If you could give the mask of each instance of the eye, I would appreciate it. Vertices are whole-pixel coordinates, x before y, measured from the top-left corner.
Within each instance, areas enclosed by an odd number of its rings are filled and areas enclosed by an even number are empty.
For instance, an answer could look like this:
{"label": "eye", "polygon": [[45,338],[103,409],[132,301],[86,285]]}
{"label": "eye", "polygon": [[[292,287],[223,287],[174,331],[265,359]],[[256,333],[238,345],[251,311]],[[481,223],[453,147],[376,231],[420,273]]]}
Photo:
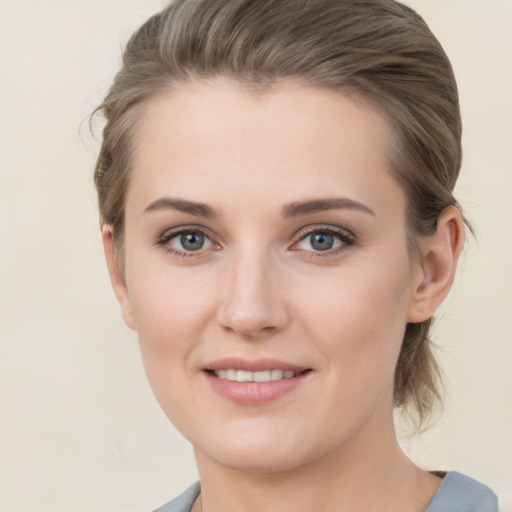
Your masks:
{"label": "eye", "polygon": [[208,236],[201,230],[197,228],[192,228],[186,229],[182,228],[177,230],[169,230],[162,235],[158,241],[158,245],[164,246],[167,251],[180,256],[191,256],[196,252],[213,248],[216,246]]}
{"label": "eye", "polygon": [[327,228],[320,228],[318,229],[311,230],[304,235],[300,239],[291,249],[296,250],[307,251],[317,253],[326,253],[331,254],[339,252],[347,248],[355,242],[353,235],[346,231],[341,229]]}
{"label": "eye", "polygon": [[320,251],[324,251],[329,250],[340,244],[341,242],[335,238],[333,234],[329,233],[318,232],[307,236],[306,239],[309,245],[315,250]]}
{"label": "eye", "polygon": [[183,233],[171,239],[169,243],[179,243],[184,250],[189,251],[195,251],[199,250],[203,248],[207,239],[202,233],[198,232],[190,232],[188,233]]}

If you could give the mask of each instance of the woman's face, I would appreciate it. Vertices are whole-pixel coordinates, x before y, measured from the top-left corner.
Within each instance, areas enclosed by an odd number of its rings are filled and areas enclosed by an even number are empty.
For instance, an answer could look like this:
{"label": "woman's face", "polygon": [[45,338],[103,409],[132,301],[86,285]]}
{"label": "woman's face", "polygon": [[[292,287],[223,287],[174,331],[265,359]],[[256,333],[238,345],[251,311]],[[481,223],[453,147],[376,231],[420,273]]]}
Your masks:
{"label": "woman's face", "polygon": [[127,323],[138,331],[142,356],[149,381],[161,406],[173,423],[195,446],[199,459],[238,469],[266,471],[289,469],[361,443],[374,443],[391,425],[394,370],[421,271],[407,252],[404,193],[391,176],[388,159],[390,140],[388,125],[373,109],[337,93],[284,82],[264,94],[249,93],[226,79],[178,87],[148,104],[136,132],[134,165],[126,201],[125,248],[125,284],[118,290]]}

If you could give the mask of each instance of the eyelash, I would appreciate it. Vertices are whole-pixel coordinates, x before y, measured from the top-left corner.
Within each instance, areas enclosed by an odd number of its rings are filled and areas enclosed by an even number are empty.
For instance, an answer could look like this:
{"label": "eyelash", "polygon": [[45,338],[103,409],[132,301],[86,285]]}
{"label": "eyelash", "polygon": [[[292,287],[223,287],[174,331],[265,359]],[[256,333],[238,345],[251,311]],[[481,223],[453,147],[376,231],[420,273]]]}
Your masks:
{"label": "eyelash", "polygon": [[[169,245],[170,240],[184,234],[199,233],[210,241],[213,237],[206,230],[198,226],[184,226],[182,227],[165,231],[157,240],[157,245],[163,247],[165,251],[176,256],[185,258],[192,257],[196,257],[200,255],[202,251],[201,249],[196,251],[183,251],[176,249]],[[212,241],[214,245],[216,244]]]}
{"label": "eyelash", "polygon": [[[356,237],[351,233],[345,229],[329,226],[330,227],[322,226],[315,226],[307,229],[307,231],[300,233],[298,241],[294,243],[292,247],[305,240],[314,234],[326,234],[332,236],[340,241],[340,245],[332,249],[321,251],[306,251],[309,258],[326,257],[337,255],[349,249],[348,248],[356,243]],[[296,251],[301,249],[292,249]]]}
{"label": "eyelash", "polygon": [[[308,257],[314,258],[317,257],[326,257],[336,255],[345,251],[356,242],[356,237],[347,230],[340,228],[320,226],[316,226],[299,234],[299,239],[292,244],[292,250],[297,251],[301,249],[293,249],[293,247],[305,240],[310,236],[314,234],[326,234],[337,238],[340,242],[340,246],[324,251],[303,251],[308,253]],[[195,251],[182,251],[169,245],[170,240],[184,234],[197,233],[210,240],[212,244],[216,245],[208,231],[199,226],[185,226],[178,228],[165,231],[158,239],[156,245],[163,247],[165,251],[176,256],[185,258],[201,256],[202,249]]]}

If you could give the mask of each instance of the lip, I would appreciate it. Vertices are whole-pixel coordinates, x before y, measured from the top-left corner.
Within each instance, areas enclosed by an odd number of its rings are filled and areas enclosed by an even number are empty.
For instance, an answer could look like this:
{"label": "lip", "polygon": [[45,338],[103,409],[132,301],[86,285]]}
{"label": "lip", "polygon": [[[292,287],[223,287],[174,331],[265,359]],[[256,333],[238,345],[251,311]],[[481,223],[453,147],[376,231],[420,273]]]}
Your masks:
{"label": "lip", "polygon": [[223,369],[234,369],[255,372],[275,369],[290,370],[296,372],[302,372],[310,368],[288,363],[277,359],[263,358],[251,361],[238,358],[225,358],[208,363],[204,369],[211,371],[215,371]]}
{"label": "lip", "polygon": [[[252,361],[235,358],[224,358],[210,363],[205,367],[203,373],[212,389],[221,396],[237,404],[249,406],[262,405],[274,401],[298,388],[311,374],[310,368],[299,366],[279,360],[266,358]],[[254,372],[275,369],[289,370],[299,373],[294,377],[274,381],[262,382],[240,382],[221,379],[214,375],[213,371],[223,369],[234,369]]]}

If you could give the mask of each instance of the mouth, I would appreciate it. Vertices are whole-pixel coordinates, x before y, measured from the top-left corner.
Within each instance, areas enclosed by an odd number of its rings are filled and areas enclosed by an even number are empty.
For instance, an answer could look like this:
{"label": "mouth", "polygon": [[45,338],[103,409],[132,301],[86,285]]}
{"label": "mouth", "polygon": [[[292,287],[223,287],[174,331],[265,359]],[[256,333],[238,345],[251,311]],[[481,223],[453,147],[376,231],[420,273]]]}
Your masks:
{"label": "mouth", "polygon": [[254,382],[261,383],[275,381],[279,381],[285,379],[292,379],[312,370],[308,369],[299,371],[280,369],[276,368],[272,369],[257,371],[252,371],[229,368],[230,369],[207,370],[209,373],[222,380],[241,382]]}
{"label": "mouth", "polygon": [[270,402],[304,385],[303,383],[309,380],[308,376],[314,372],[312,368],[302,367],[271,359],[262,359],[255,361],[248,361],[236,358],[228,358],[211,363],[203,370],[212,389],[223,397],[242,405],[258,405]]}

